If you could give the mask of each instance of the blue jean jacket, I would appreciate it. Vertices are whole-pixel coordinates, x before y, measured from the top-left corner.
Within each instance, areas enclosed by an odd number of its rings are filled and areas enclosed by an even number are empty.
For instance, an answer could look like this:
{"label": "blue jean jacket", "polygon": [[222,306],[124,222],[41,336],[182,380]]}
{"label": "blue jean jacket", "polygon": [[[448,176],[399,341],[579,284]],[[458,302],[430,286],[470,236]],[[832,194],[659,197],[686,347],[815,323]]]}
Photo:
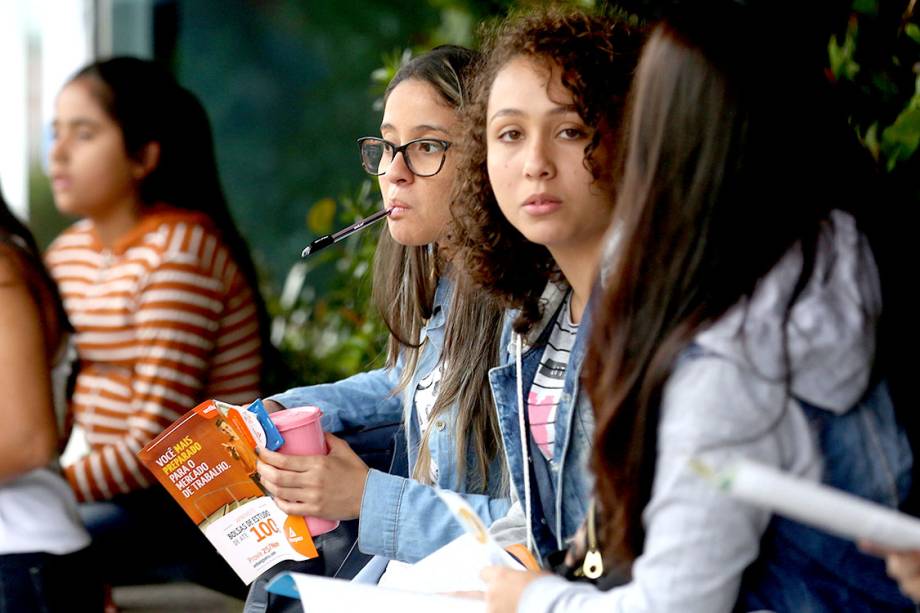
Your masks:
{"label": "blue jean jacket", "polygon": [[[760,557],[744,574],[738,606],[744,610],[767,609],[782,612],[812,613],[890,611],[916,611],[915,607],[898,589],[897,585],[886,575],[884,560],[860,552],[854,543],[779,516],[774,515],[762,540]],[[905,500],[910,488],[913,457],[904,429],[898,424],[887,386],[884,381],[872,387],[857,407],[840,416],[800,401],[824,457],[824,483],[895,509]]]}
{"label": "blue jean jacket", "polygon": [[[533,459],[527,450],[522,449],[517,394],[517,370],[515,360],[515,347],[511,325],[513,314],[508,316],[502,336],[502,347],[506,347],[501,366],[490,370],[490,381],[497,411],[510,473],[510,479],[518,500],[524,505],[531,504],[531,528],[539,554],[543,556],[562,548],[574,536],[582,522],[593,493],[594,479],[588,468],[593,441],[594,423],[593,410],[586,393],[580,387],[580,377],[590,332],[590,303],[583,315],[570,356],[556,416],[553,466],[546,472],[537,472],[537,479],[549,478],[553,483],[531,482],[531,501],[526,501],[524,495],[524,467],[530,470]],[[529,337],[537,340],[522,353],[522,384],[525,395],[533,382],[556,311],[565,293],[564,289],[553,291],[544,292],[544,320],[541,326],[531,332]],[[551,494],[551,504],[541,505],[538,490]]]}
{"label": "blue jean jacket", "polygon": [[[331,433],[358,426],[372,426],[404,420],[406,427],[409,474],[413,473],[420,445],[420,434],[415,404],[415,394],[419,382],[438,365],[444,341],[444,333],[452,287],[448,279],[441,277],[435,294],[432,315],[419,338],[424,344],[409,384],[403,394],[393,395],[392,391],[402,375],[402,360],[392,369],[381,369],[358,374],[338,382],[292,389],[271,398],[286,407],[314,405],[323,409],[323,428]],[[407,562],[415,562],[461,535],[464,531],[451,512],[440,500],[432,487],[413,480],[371,469],[366,482],[360,513],[358,544],[362,552]],[[507,495],[501,491],[500,466],[501,458],[496,458],[490,467],[490,481],[487,494],[471,494],[466,491],[476,475],[470,475],[466,483],[459,483],[457,475],[455,427],[458,407],[454,406],[432,423],[428,444],[431,455],[438,467],[438,487],[460,492],[487,525],[505,514],[510,505]],[[471,473],[476,462],[468,461]]]}

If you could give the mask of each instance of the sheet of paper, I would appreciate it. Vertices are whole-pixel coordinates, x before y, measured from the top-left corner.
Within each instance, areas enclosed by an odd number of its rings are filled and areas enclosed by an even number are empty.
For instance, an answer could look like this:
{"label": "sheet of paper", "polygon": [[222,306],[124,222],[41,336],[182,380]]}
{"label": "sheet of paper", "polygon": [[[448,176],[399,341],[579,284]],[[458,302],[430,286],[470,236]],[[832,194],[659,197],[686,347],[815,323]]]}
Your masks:
{"label": "sheet of paper", "polygon": [[690,465],[693,470],[733,497],[847,539],[868,541],[893,549],[914,550],[920,548],[920,519],[845,491],[783,472],[771,466],[741,457],[719,472],[713,469],[696,457]]}
{"label": "sheet of paper", "polygon": [[269,591],[300,599],[305,611],[351,611],[372,610],[376,613],[455,613],[485,613],[485,601],[452,596],[398,590],[337,579],[294,573],[280,573],[266,586]]}
{"label": "sheet of paper", "polygon": [[466,532],[461,536],[412,565],[391,562],[380,581],[381,586],[398,589],[434,593],[441,593],[461,591],[483,591],[487,587],[480,577],[481,570],[488,566],[501,566],[518,569],[522,569],[521,565],[493,540],[481,519],[462,497],[451,491],[437,490],[438,494],[455,516]]}
{"label": "sheet of paper", "polygon": [[521,569],[521,565],[491,537],[485,524],[463,497],[453,491],[437,489],[437,493],[443,502],[450,508],[458,522],[462,525],[467,534],[471,536],[480,546],[487,558],[487,564]]}
{"label": "sheet of paper", "polygon": [[434,593],[440,593],[462,591],[483,591],[487,587],[480,577],[481,570],[487,566],[500,565],[522,570],[522,566],[500,549],[503,556],[497,559],[494,551],[485,546],[468,532],[412,565],[398,564],[391,563],[381,580],[381,585],[396,589]]}

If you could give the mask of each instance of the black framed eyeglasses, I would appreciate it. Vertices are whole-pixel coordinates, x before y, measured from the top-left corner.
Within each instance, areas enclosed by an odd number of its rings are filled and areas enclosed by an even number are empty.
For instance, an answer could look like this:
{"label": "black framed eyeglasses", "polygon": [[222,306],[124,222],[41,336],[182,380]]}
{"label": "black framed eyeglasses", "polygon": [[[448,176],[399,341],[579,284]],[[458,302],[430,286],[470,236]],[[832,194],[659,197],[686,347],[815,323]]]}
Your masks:
{"label": "black framed eyeglasses", "polygon": [[442,168],[446,157],[446,153],[452,143],[446,140],[427,138],[413,140],[399,146],[384,139],[373,137],[364,137],[357,139],[363,167],[369,174],[377,176],[385,174],[389,169],[397,154],[402,153],[407,166],[414,175],[421,177],[429,177],[438,173]]}

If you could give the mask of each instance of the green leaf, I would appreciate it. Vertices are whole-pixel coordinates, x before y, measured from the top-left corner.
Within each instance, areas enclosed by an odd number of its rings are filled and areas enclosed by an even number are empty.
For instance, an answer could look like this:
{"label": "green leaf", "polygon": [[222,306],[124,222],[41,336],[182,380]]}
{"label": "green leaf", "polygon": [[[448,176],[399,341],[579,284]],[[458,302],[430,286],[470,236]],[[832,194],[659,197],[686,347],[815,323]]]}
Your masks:
{"label": "green leaf", "polygon": [[857,30],[855,25],[851,24],[846,33],[842,45],[838,42],[837,37],[831,37],[828,44],[828,54],[831,71],[835,79],[839,80],[841,79],[854,80],[861,66],[853,60],[856,47],[856,40]]}
{"label": "green leaf", "polygon": [[881,145],[881,150],[887,160],[887,168],[890,172],[900,162],[910,159],[916,152],[920,143],[920,105],[913,105],[903,111],[897,118],[894,123],[882,132]]}
{"label": "green leaf", "polygon": [[442,10],[441,15],[441,25],[433,34],[432,41],[436,44],[455,44],[465,46],[472,46],[476,24],[472,15],[468,12],[455,7],[449,7]]}
{"label": "green leaf", "polygon": [[854,0],[852,6],[853,11],[868,16],[877,16],[879,9],[879,0]]}
{"label": "green leaf", "polygon": [[868,149],[875,160],[878,160],[880,147],[877,134],[878,130],[878,122],[873,122],[866,131],[866,133],[862,136],[861,140],[864,146]]}
{"label": "green leaf", "polygon": [[905,28],[906,35],[914,41],[920,44],[920,26],[914,23],[908,23]]}
{"label": "green leaf", "polygon": [[324,235],[329,233],[332,229],[332,224],[334,220],[336,208],[335,200],[329,197],[318,200],[310,209],[307,216],[307,225],[310,230],[318,235]]}

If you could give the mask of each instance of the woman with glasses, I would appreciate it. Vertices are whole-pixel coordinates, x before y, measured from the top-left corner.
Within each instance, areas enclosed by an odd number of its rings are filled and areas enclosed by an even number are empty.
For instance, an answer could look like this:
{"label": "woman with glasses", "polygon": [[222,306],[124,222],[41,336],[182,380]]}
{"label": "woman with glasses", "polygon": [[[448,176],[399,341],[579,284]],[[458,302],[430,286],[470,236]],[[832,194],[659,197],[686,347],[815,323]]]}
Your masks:
{"label": "woman with glasses", "polygon": [[459,130],[458,109],[466,102],[466,81],[476,54],[460,47],[443,46],[412,60],[398,72],[387,88],[380,136],[359,139],[362,163],[369,173],[378,176],[383,204],[390,212],[376,252],[373,297],[390,331],[387,367],[333,383],[290,390],[266,401],[270,409],[311,404],[321,407],[326,432],[404,420],[410,479],[372,470],[340,439],[328,434],[329,455],[304,458],[260,451],[259,473],[263,484],[286,513],[336,519],[360,518],[358,539],[360,551],[412,563],[460,535],[463,530],[437,496],[434,486],[461,492],[488,525],[510,506],[504,492],[503,458],[487,378],[488,368],[496,364],[502,312],[495,302],[467,288],[461,278],[455,279],[443,246],[449,218],[449,194],[457,170],[453,142]]}

